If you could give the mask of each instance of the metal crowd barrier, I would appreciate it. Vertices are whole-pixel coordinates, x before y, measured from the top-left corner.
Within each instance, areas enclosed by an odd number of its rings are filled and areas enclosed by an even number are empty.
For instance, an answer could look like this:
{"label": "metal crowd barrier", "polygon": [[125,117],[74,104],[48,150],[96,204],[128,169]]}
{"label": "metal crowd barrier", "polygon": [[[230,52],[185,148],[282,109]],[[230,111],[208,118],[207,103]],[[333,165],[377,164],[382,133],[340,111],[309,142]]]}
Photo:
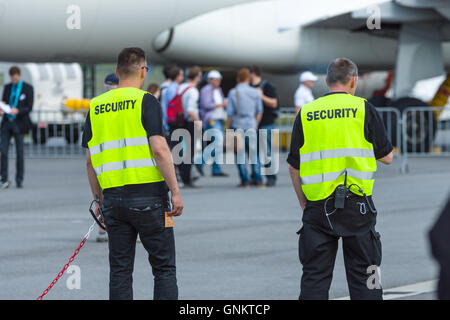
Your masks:
{"label": "metal crowd barrier", "polygon": [[427,157],[450,156],[450,116],[448,120],[441,120],[441,112],[449,112],[441,107],[434,107],[425,106],[421,107],[409,107],[404,110],[402,114],[402,124],[403,122],[402,135],[403,150],[402,172],[406,173],[409,170],[408,165],[408,157],[412,156],[417,157]]}
{"label": "metal crowd barrier", "polygon": [[[450,156],[450,114],[444,117],[449,119],[445,121],[438,121],[443,108],[425,106],[423,107],[408,107],[402,112],[393,107],[383,107],[377,109],[384,122],[388,137],[395,147],[395,151],[401,171],[405,174],[408,170],[408,157]],[[80,158],[84,156],[85,152],[81,146],[82,131],[85,120],[85,113],[65,111],[34,111],[32,115],[33,129],[25,137],[25,157],[30,158]],[[293,108],[282,108],[275,127],[279,130],[279,145],[282,151],[289,150],[292,129],[295,119],[295,113]],[[11,140],[10,155],[15,157],[15,143]],[[444,110],[444,112],[450,112],[450,110]]]}
{"label": "metal crowd barrier", "polygon": [[[32,112],[31,116],[33,127],[24,137],[24,154],[26,158],[80,158],[84,156],[85,152],[81,145],[82,132],[85,120],[85,114],[80,112],[60,111],[44,111],[41,110]],[[15,158],[15,143],[12,138],[9,149],[9,155]]]}
{"label": "metal crowd barrier", "polygon": [[394,155],[401,160],[396,162],[400,171],[402,171],[403,158],[402,147],[402,117],[400,112],[397,108],[393,107],[382,107],[377,109],[384,123],[386,131],[387,136],[389,140],[393,144],[394,148]]}

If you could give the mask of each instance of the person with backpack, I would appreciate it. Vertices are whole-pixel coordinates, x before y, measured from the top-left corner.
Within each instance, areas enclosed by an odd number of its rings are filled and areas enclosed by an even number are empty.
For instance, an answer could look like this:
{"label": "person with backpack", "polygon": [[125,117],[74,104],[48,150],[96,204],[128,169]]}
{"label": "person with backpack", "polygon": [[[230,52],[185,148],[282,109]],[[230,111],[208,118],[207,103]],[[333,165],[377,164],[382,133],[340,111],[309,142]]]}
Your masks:
{"label": "person with backpack", "polygon": [[161,103],[163,114],[163,118],[165,129],[171,132],[175,130],[169,126],[167,118],[167,111],[168,103],[176,96],[179,85],[183,82],[184,78],[184,73],[181,68],[177,66],[173,66],[168,72],[169,79],[170,79],[169,83],[165,87],[165,88],[161,90]]}
{"label": "person with backpack", "polygon": [[183,145],[183,158],[186,151],[189,155],[189,158],[186,162],[184,161],[178,166],[180,175],[184,188],[198,188],[193,183],[191,176],[191,170],[193,161],[196,142],[194,139],[194,121],[201,121],[199,115],[199,91],[197,87],[201,80],[202,74],[200,67],[196,66],[190,68],[187,76],[188,80],[179,86],[175,97],[168,102],[167,111],[167,122],[171,128],[182,128],[188,130],[190,137],[190,142]]}
{"label": "person with backpack", "polygon": [[[262,71],[261,67],[257,65],[253,65],[250,69],[251,77],[251,86],[257,89],[260,94],[263,104],[263,114],[258,130],[266,130],[267,136],[266,142],[264,147],[265,153],[269,159],[272,155],[271,144],[271,135],[272,131],[275,127],[275,121],[278,116],[279,105],[277,91],[275,86],[267,80],[262,79]],[[269,172],[266,176],[266,186],[271,187],[275,186],[277,178],[275,172]],[[271,168],[271,164],[270,162],[264,165],[267,168]]]}

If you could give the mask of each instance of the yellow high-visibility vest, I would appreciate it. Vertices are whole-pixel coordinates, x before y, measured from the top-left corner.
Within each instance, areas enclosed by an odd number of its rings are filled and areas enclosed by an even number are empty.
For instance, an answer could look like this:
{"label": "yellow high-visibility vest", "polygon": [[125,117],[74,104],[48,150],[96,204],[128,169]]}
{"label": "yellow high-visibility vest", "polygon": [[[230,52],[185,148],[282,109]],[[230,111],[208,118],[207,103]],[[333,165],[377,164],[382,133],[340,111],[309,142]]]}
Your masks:
{"label": "yellow high-visibility vest", "polygon": [[91,100],[90,107],[90,119],[92,130],[92,137],[88,144],[92,164],[96,173],[100,186],[104,189],[134,184],[152,183],[164,181],[162,174],[156,165],[146,132],[142,124],[142,100],[146,92],[135,88],[117,88],[109,91]]}
{"label": "yellow high-visibility vest", "polygon": [[[300,150],[300,175],[303,191],[307,199],[311,201],[317,201],[325,199],[332,195],[338,185],[344,184],[345,176],[347,172],[347,187],[353,184],[358,185],[367,196],[371,195],[374,182],[374,176],[377,166],[372,143],[367,141],[364,134],[365,116],[365,100],[345,93],[333,93],[325,96],[303,106],[301,110],[301,117],[304,139],[304,143]],[[354,194],[362,195],[356,186],[350,189]]]}

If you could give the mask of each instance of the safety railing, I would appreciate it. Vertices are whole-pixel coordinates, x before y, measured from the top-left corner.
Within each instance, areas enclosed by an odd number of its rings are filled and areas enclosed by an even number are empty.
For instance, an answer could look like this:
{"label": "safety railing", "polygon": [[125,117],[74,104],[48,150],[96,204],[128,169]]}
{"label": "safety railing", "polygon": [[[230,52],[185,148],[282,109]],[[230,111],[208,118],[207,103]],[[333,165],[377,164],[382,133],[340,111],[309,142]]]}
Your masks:
{"label": "safety railing", "polygon": [[[401,112],[396,107],[383,107],[377,109],[384,122],[388,137],[395,147],[395,152],[400,161],[396,161],[402,172],[406,173],[408,169],[408,157],[450,156],[450,115],[442,115],[443,108],[425,106],[423,107],[410,107]],[[79,158],[84,156],[85,152],[81,146],[82,132],[85,120],[85,114],[80,112],[52,111],[41,111],[33,111],[32,117],[33,128],[25,137],[25,157],[30,158]],[[289,150],[292,129],[295,119],[295,113],[293,109],[282,109],[276,123],[276,127],[279,131],[279,141],[281,150]],[[15,157],[15,145],[12,140],[9,150],[11,156]],[[443,111],[450,113],[450,109]],[[444,118],[449,120],[441,120]]]}
{"label": "safety railing", "polygon": [[424,106],[422,107],[409,107],[404,110],[402,114],[402,143],[404,147],[402,151],[403,155],[402,168],[402,172],[406,173],[408,170],[408,157],[427,157],[450,156],[450,115],[446,121],[441,113],[449,111],[441,107],[434,107]]}
{"label": "safety railing", "polygon": [[394,162],[398,164],[398,170],[402,171],[403,160],[402,145],[403,141],[401,137],[402,137],[402,117],[401,113],[397,108],[393,107],[382,107],[377,109],[384,123],[386,131],[387,137],[394,147],[394,155],[400,160],[398,161]]}
{"label": "safety railing", "polygon": [[[24,136],[24,154],[26,158],[79,158],[84,155],[84,151],[81,145],[82,132],[85,120],[85,114],[80,112],[60,111],[54,111],[38,110],[32,112],[31,117],[33,125],[31,130]],[[15,144],[12,138],[9,151],[10,157],[15,157]]]}

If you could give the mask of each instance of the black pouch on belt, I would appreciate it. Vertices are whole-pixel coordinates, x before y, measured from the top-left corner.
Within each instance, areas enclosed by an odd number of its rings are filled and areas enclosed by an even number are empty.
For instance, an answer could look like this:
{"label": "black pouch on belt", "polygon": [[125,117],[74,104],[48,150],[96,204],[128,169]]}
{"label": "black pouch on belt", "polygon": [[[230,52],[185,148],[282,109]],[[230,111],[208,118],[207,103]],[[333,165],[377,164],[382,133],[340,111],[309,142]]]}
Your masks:
{"label": "black pouch on belt", "polygon": [[334,205],[336,209],[343,209],[345,206],[345,200],[347,196],[348,192],[347,186],[341,185],[337,187],[335,191],[335,201]]}

